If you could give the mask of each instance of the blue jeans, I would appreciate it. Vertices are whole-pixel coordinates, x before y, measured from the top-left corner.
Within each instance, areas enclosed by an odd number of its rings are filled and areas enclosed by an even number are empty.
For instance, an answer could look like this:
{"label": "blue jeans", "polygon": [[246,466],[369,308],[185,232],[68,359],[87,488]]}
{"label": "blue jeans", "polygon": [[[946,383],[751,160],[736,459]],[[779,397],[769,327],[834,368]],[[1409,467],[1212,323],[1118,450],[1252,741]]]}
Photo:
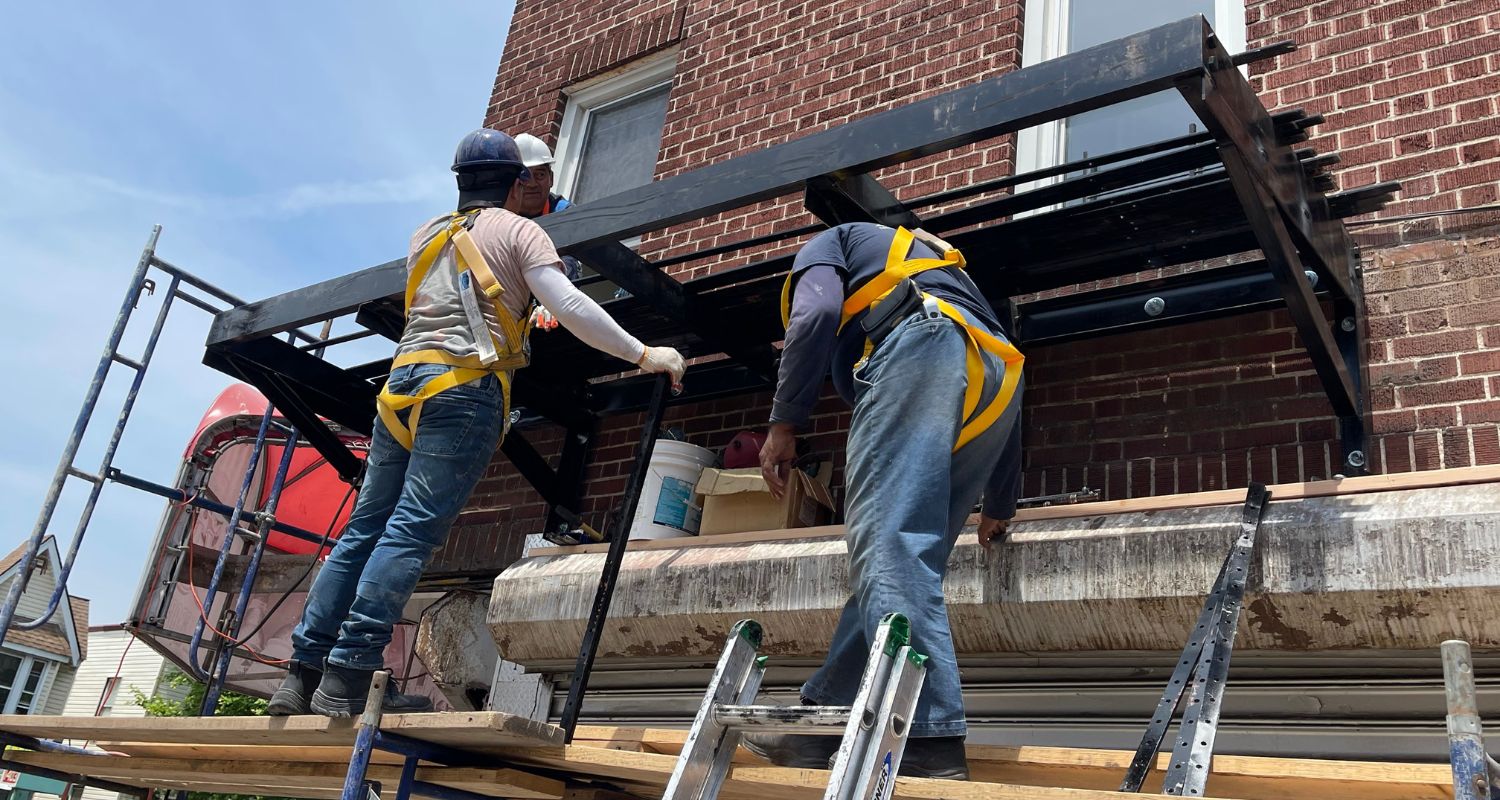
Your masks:
{"label": "blue jeans", "polygon": [[[855,403],[848,441],[846,522],[852,596],[845,605],[824,664],[803,686],[802,695],[815,704],[852,705],[878,623],[886,613],[899,612],[910,618],[913,649],[930,657],[911,732],[914,737],[957,736],[967,733],[963,702],[942,584],[954,543],[1000,459],[1007,435],[1018,419],[1021,389],[996,423],[956,453],[952,449],[963,423],[962,402],[966,384],[964,334],[950,319],[913,315],[888,336],[855,374]],[[986,385],[980,408],[995,396],[1005,369],[1003,362],[986,354]]]}
{"label": "blue jeans", "polygon": [[[392,631],[434,551],[443,544],[451,526],[493,456],[503,431],[505,410],[500,381],[494,375],[445,391],[424,403],[410,453],[397,443],[377,418],[362,487],[347,526],[324,563],[309,592],[301,621],[293,633],[293,659],[320,669],[324,661],[347,668],[373,670],[383,667],[383,652],[392,637]],[[443,365],[414,364],[397,368],[388,379],[391,391],[411,395],[433,378],[449,370]]]}

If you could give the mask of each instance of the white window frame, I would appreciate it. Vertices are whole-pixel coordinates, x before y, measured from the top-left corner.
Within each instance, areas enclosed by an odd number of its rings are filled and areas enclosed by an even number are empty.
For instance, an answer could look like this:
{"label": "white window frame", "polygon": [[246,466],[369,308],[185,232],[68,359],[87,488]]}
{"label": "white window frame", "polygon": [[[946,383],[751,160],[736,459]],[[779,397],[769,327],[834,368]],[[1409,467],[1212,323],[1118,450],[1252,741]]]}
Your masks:
{"label": "white window frame", "polygon": [[13,651],[4,651],[3,655],[18,658],[21,662],[9,691],[0,705],[0,714],[15,714],[19,699],[34,668],[42,670],[38,678],[36,691],[32,699],[28,714],[39,713],[45,705],[46,695],[51,687],[47,670],[51,665],[52,661]]}
{"label": "white window frame", "polygon": [[[1065,54],[1069,28],[1069,18],[1072,0],[1025,0],[1022,66],[1031,66]],[[1019,174],[1056,166],[1065,162],[1064,120],[1056,120],[1018,132],[1016,168]],[[1228,52],[1238,54],[1246,49],[1246,0],[1215,0],[1215,18],[1221,23],[1214,26],[1215,33]],[[1056,182],[1058,178],[1028,183],[1023,189],[1036,187]]]}
{"label": "white window frame", "polygon": [[120,676],[113,676],[106,679],[96,710],[95,716],[112,716],[113,709],[118,697],[118,693],[122,680]]}
{"label": "white window frame", "polygon": [[580,160],[591,116],[597,110],[671,83],[676,71],[677,49],[673,48],[630,65],[619,71],[564,89],[566,102],[555,153],[554,174],[554,191],[572,201],[578,175],[576,167]]}

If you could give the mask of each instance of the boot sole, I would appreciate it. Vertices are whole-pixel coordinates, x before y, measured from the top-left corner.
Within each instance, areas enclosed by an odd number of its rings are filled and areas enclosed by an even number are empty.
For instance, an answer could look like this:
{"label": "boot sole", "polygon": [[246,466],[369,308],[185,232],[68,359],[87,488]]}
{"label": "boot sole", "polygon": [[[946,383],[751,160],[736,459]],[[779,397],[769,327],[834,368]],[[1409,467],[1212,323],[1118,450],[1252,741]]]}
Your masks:
{"label": "boot sole", "polygon": [[307,698],[301,694],[283,689],[278,689],[273,695],[267,706],[267,715],[272,716],[284,716],[305,715],[310,713],[310,708]]}
{"label": "boot sole", "polygon": [[753,754],[777,766],[789,768],[826,770],[830,767],[830,757],[809,756],[799,751],[764,748],[742,737],[740,745]]}
{"label": "boot sole", "polygon": [[[363,698],[355,700],[331,697],[319,691],[315,692],[309,705],[311,712],[332,718],[350,718],[362,715],[367,702]],[[424,706],[403,708],[385,707],[382,712],[389,715],[431,712],[433,707],[430,703]]]}
{"label": "boot sole", "polygon": [[918,769],[909,770],[903,765],[898,771],[898,776],[907,777],[942,780],[968,781],[971,777],[967,768],[958,769],[936,770],[931,771]]}
{"label": "boot sole", "polygon": [[350,699],[330,697],[320,690],[315,691],[309,704],[312,712],[331,718],[349,718],[361,715],[365,708],[366,703],[365,699]]}

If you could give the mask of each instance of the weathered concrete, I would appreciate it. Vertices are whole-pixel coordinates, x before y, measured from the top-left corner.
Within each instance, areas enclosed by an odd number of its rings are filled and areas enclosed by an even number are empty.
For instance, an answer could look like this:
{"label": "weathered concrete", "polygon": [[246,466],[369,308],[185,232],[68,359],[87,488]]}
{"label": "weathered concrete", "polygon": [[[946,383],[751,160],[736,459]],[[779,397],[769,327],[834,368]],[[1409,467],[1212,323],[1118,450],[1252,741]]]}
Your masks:
{"label": "weathered concrete", "polygon": [[493,641],[483,635],[489,595],[470,591],[453,591],[443,596],[422,613],[417,633],[416,652],[437,685],[455,710],[484,710],[499,656]]}
{"label": "weathered concrete", "polygon": [[[1477,485],[1355,495],[1271,503],[1263,525],[1236,647],[1250,650],[1433,649],[1446,638],[1465,638],[1481,649],[1500,645],[1500,485]],[[960,655],[1042,652],[1170,651],[1180,648],[1237,530],[1240,508],[1230,506],[1019,523],[1010,544],[987,553],[966,535],[953,554],[945,590]],[[716,657],[730,624],[752,616],[766,625],[768,654],[822,655],[847,591],[847,557],[842,540],[823,540],[643,551],[626,554],[600,656],[605,663],[697,661]],[[575,658],[604,555],[581,554],[524,559],[497,577],[489,609],[490,627],[504,657],[529,667],[552,668]]]}

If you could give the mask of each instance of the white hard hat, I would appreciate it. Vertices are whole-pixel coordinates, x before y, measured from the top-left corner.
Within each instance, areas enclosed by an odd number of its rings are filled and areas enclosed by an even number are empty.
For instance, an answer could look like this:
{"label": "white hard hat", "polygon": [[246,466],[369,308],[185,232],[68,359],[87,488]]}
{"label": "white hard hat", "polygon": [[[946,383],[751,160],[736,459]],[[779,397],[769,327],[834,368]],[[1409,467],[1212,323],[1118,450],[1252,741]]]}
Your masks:
{"label": "white hard hat", "polygon": [[520,153],[523,164],[528,168],[553,163],[554,159],[550,150],[543,140],[530,134],[523,133],[516,136],[515,141]]}

